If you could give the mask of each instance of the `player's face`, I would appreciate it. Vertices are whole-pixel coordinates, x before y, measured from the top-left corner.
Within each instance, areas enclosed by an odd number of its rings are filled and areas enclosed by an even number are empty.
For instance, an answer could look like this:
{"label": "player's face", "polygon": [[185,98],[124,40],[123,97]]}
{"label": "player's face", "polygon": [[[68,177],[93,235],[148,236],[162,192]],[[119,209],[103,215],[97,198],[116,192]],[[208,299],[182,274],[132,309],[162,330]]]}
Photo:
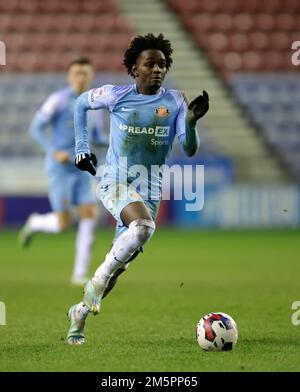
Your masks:
{"label": "player's face", "polygon": [[149,49],[141,52],[137,59],[136,63],[132,69],[134,75],[137,83],[138,89],[142,93],[155,93],[160,87],[165,77],[167,71],[166,66],[166,60],[164,54],[160,50],[154,49]]}
{"label": "player's face", "polygon": [[76,92],[81,93],[87,90],[89,87],[93,79],[94,75],[93,67],[91,65],[87,64],[73,64],[69,70],[68,75],[68,81],[70,85]]}

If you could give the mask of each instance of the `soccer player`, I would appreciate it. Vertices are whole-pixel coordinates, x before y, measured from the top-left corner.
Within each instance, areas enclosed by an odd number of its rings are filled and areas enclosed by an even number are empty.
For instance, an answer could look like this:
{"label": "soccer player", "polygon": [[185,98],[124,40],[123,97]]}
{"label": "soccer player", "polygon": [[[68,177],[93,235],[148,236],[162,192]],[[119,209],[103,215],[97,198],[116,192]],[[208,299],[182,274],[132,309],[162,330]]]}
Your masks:
{"label": "soccer player", "polygon": [[[75,60],[70,63],[67,76],[69,86],[54,92],[49,97],[35,115],[30,126],[30,133],[45,153],[45,166],[49,182],[49,196],[52,212],[45,214],[31,214],[20,233],[20,240],[23,246],[28,246],[34,232],[58,233],[70,227],[72,223],[71,207],[75,205],[78,210],[79,221],[76,242],[76,252],[73,272],[71,282],[76,285],[84,285],[87,280],[87,275],[97,217],[96,196],[91,187],[91,176],[87,173],[78,171],[74,165],[74,147],[75,143],[74,128],[74,105],[77,97],[89,88],[94,76],[93,66],[88,58],[83,57]],[[91,118],[91,133],[94,142],[98,145],[105,144],[102,133],[102,118],[99,112]],[[46,129],[49,125],[51,129],[51,136],[47,136]]]}
{"label": "soccer player", "polygon": [[[205,91],[188,106],[184,95],[181,91],[161,87],[164,78],[172,63],[172,50],[170,42],[161,35],[148,34],[144,36],[136,36],[131,42],[124,56],[124,64],[129,74],[135,79],[135,83],[123,86],[107,85],[86,92],[78,98],[75,105],[74,116],[76,147],[76,167],[94,174],[95,170],[88,143],[87,118],[87,111],[107,108],[110,113],[111,122],[110,133],[110,142],[100,187],[100,196],[104,205],[117,221],[115,240],[105,259],[85,286],[83,300],[70,308],[68,314],[70,325],[67,340],[69,344],[83,344],[85,340],[84,330],[86,318],[90,312],[96,314],[100,311],[101,300],[113,286],[119,274],[125,270],[129,263],[143,248],[153,235],[155,230],[155,220],[159,205],[162,179],[161,170],[154,170],[150,176],[151,169],[163,165],[172,145],[176,134],[186,154],[191,157],[197,152],[199,141],[196,126],[196,121],[207,112],[209,105],[208,95]],[[140,165],[139,181],[139,189],[133,186],[135,177],[133,165]]]}

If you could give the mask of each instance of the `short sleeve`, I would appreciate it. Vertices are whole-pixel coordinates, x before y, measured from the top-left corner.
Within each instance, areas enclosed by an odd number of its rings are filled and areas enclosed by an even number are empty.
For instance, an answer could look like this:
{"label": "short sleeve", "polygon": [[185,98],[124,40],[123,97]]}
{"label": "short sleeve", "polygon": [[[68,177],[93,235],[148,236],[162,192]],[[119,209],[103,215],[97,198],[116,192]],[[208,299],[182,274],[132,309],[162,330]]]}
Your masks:
{"label": "short sleeve", "polygon": [[88,95],[88,99],[90,108],[93,109],[105,109],[105,108],[111,111],[113,106],[116,99],[116,95],[114,92],[114,85],[107,84],[100,87],[89,90]]}

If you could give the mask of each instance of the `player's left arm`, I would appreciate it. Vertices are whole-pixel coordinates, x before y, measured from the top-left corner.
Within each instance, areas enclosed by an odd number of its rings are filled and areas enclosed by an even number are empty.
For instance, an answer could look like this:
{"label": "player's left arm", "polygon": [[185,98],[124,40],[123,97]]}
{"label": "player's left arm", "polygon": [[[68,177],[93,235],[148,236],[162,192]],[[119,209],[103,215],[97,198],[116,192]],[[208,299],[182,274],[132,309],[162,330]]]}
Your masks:
{"label": "player's left arm", "polygon": [[199,119],[205,115],[209,108],[209,97],[206,91],[203,91],[203,95],[200,95],[196,98],[189,104],[184,96],[184,100],[180,108],[179,113],[177,119],[176,127],[179,140],[187,156],[191,157],[196,153],[199,147],[200,143],[200,139],[196,128],[196,124]]}

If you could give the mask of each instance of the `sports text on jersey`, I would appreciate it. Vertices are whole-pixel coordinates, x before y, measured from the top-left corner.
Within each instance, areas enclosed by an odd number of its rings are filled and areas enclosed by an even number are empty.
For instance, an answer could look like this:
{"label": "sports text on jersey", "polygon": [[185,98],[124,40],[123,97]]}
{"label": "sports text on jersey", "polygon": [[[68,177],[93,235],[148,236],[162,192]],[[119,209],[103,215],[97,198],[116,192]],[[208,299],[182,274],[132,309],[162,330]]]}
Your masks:
{"label": "sports text on jersey", "polygon": [[143,127],[133,126],[122,124],[119,125],[120,130],[127,131],[128,134],[144,134],[153,135],[157,137],[167,137],[169,136],[170,126],[164,126],[148,127]]}

